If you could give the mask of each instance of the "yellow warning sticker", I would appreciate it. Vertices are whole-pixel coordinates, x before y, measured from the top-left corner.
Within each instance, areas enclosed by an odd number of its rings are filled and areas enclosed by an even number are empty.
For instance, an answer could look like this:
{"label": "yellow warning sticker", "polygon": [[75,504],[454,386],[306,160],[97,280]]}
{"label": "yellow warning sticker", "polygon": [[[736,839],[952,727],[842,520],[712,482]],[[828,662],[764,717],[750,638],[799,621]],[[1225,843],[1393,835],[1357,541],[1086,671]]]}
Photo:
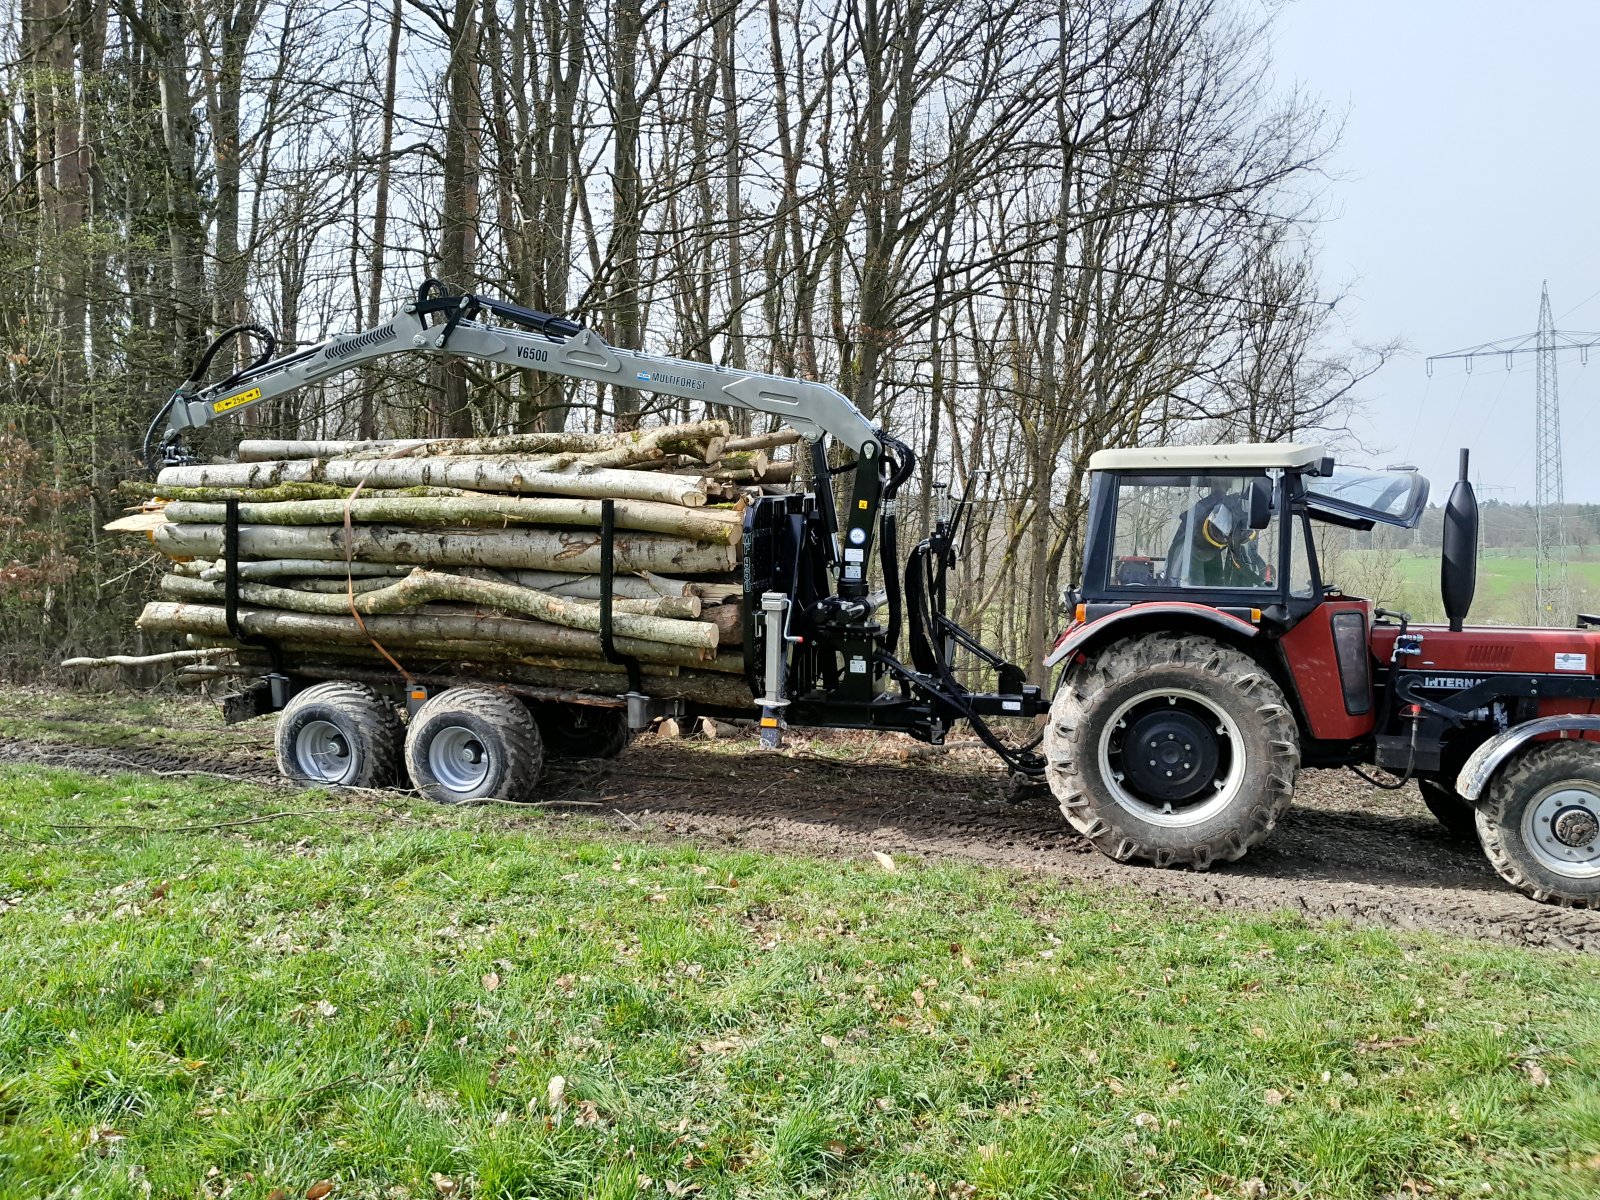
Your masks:
{"label": "yellow warning sticker", "polygon": [[860,500],[858,503],[858,509],[862,510],[866,510],[869,505],[867,500]]}
{"label": "yellow warning sticker", "polygon": [[223,399],[214,403],[212,407],[214,414],[222,413],[260,398],[261,392],[259,388],[253,388]]}

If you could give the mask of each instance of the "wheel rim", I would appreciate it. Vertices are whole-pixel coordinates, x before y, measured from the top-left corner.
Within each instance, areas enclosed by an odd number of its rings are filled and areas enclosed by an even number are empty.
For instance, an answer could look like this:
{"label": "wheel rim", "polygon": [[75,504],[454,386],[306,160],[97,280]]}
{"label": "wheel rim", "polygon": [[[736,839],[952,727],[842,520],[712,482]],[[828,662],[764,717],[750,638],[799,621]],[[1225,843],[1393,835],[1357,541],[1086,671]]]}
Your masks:
{"label": "wheel rim", "polygon": [[1099,737],[1099,773],[1115,802],[1147,823],[1171,827],[1186,827],[1206,822],[1233,802],[1243,785],[1245,757],[1240,729],[1232,716],[1209,698],[1187,689],[1152,689],[1127,700],[1114,711]]}
{"label": "wheel rim", "polygon": [[439,730],[428,745],[428,766],[435,779],[454,792],[469,793],[481,787],[490,777],[494,764],[490,750],[472,729],[461,726],[451,726]]}
{"label": "wheel rim", "polygon": [[1523,811],[1522,838],[1530,853],[1541,866],[1555,874],[1570,878],[1592,878],[1600,876],[1600,794],[1593,786],[1579,779],[1553,785],[1539,792]]}
{"label": "wheel rim", "polygon": [[341,783],[353,773],[356,763],[348,737],[339,727],[328,721],[318,719],[307,722],[296,734],[294,745],[295,761],[299,772],[308,778],[331,783]]}

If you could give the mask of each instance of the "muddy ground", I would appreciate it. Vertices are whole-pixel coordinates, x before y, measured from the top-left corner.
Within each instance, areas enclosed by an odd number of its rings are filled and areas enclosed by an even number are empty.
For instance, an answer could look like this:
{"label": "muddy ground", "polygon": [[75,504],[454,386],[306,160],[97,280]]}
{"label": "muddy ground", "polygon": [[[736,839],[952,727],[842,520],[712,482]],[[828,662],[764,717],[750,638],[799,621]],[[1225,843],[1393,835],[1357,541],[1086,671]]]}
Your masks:
{"label": "muddy ground", "polygon": [[[1242,911],[1294,910],[1312,917],[1568,950],[1600,951],[1600,914],[1535,904],[1499,881],[1475,843],[1454,840],[1428,815],[1414,789],[1385,793],[1344,772],[1304,771],[1292,809],[1270,839],[1240,862],[1201,873],[1124,865],[1108,860],[1070,831],[1046,795],[1011,803],[1004,776],[979,752],[957,752],[935,761],[899,759],[909,743],[895,735],[845,735],[795,744],[781,753],[761,752],[752,739],[671,741],[642,737],[615,761],[552,764],[541,797],[589,818],[601,813],[628,836],[829,856],[860,856],[877,849],[901,858],[952,859],[1126,887],[1154,896]],[[130,714],[111,700],[34,693],[0,711],[0,761],[47,763],[90,771],[210,771],[273,782],[270,719],[223,729],[214,707],[193,702]]]}

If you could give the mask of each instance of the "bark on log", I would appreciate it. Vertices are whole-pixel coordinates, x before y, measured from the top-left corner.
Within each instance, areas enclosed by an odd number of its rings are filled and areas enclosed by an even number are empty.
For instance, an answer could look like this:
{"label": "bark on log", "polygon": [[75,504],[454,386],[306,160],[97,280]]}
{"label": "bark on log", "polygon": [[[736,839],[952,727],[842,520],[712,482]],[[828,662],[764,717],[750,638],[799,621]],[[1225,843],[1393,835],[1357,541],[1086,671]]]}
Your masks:
{"label": "bark on log", "polygon": [[[591,499],[529,499],[498,495],[441,498],[367,499],[365,495],[353,500],[342,499],[239,504],[239,519],[243,524],[274,525],[343,525],[347,515],[353,522],[449,526],[504,526],[511,524],[600,527],[603,502]],[[664,533],[696,540],[731,545],[741,536],[741,517],[736,511],[720,509],[689,509],[679,505],[619,499],[614,505],[616,527]],[[173,523],[223,523],[226,519],[225,504],[178,501],[167,504],[164,512]]]}
{"label": "bark on log", "polygon": [[165,468],[156,479],[158,487],[276,488],[289,483],[324,483],[352,487],[363,484],[376,488],[407,488],[417,486],[440,486],[498,493],[528,493],[578,497],[647,500],[698,507],[707,503],[706,487],[696,478],[650,472],[576,466],[557,471],[546,470],[546,460],[511,458],[429,459],[365,459],[299,460],[230,464],[192,465]]}
{"label": "bark on log", "polygon": [[746,451],[775,449],[783,446],[792,445],[800,441],[800,434],[792,430],[782,430],[771,433],[738,438],[729,438],[724,447],[726,453],[734,453]]}
{"label": "bark on log", "polygon": [[[256,503],[325,500],[342,500],[355,493],[355,487],[318,483],[282,483],[269,488],[164,486],[157,482],[143,481],[125,481],[117,487],[119,492],[144,498],[196,502],[220,502],[232,499]],[[406,488],[362,488],[361,497],[371,499],[393,499],[470,496],[474,494],[464,489],[443,487],[410,487]]]}
{"label": "bark on log", "polygon": [[[404,563],[346,562],[338,560],[295,559],[269,559],[253,561],[242,561],[237,565],[240,579],[268,579],[286,576],[329,577],[339,579],[350,577],[399,577],[409,573],[412,567]],[[197,577],[209,581],[225,580],[225,568],[220,562],[197,559],[201,566]],[[173,573],[194,574],[189,569]],[[177,564],[181,566],[191,566],[195,564]]]}
{"label": "bark on log", "polygon": [[[657,594],[635,576],[613,577],[613,606],[615,611],[691,620],[700,619],[704,606],[699,597],[691,595]],[[592,588],[587,592],[569,588],[547,587],[523,580],[520,576],[543,577],[555,580],[564,578],[560,573],[500,571],[489,568],[462,568],[457,573],[467,577],[531,588],[562,598],[598,601],[601,597],[600,576],[577,576],[590,582]],[[638,584],[636,596],[618,586],[625,581]]]}
{"label": "bark on log", "polygon": [[[570,629],[599,632],[602,614],[599,605],[564,598],[510,584],[419,570],[380,589],[351,595],[317,593],[259,583],[240,583],[239,597],[248,604],[306,613],[342,615],[354,610],[364,616],[395,614],[440,601],[466,603],[531,617]],[[612,625],[618,636],[714,652],[720,641],[719,627],[709,622],[674,619],[615,610]],[[162,593],[180,598],[207,601],[224,599],[225,585],[168,574],[161,580]]]}
{"label": "bark on log", "polygon": [[[293,612],[242,606],[237,613],[245,633],[301,644],[331,643],[369,645],[369,635],[390,649],[440,650],[439,658],[508,658],[526,652],[599,657],[599,639],[595,634],[525,619],[450,613],[418,613],[401,616],[384,615],[365,618],[366,634],[353,617]],[[195,633],[211,638],[230,638],[224,607],[217,605],[152,600],[138,619],[138,627],[152,632]],[[707,660],[699,650],[621,637],[615,639],[617,650],[641,660],[732,673],[743,671],[742,655],[726,652]]]}
{"label": "bark on log", "polygon": [[[488,653],[481,643],[440,641],[436,647],[406,649],[401,656],[409,670],[416,663],[449,663],[455,671],[479,672],[489,665],[528,667],[544,671],[595,672],[616,674],[626,683],[626,672],[601,657],[571,656],[491,649]],[[332,659],[355,662],[377,663],[390,673],[395,669],[368,643],[360,645],[288,640],[275,643],[290,662]],[[685,668],[672,664],[640,663],[641,675],[645,679],[676,678]],[[258,659],[251,659],[248,645],[237,649],[242,660],[259,662],[265,670],[271,661],[257,650]]]}
{"label": "bark on log", "polygon": [[[500,572],[508,581],[560,595],[583,599],[599,600],[601,592],[600,576],[590,573],[530,570],[506,570]],[[632,599],[647,599],[660,596],[698,597],[695,584],[649,572],[615,576],[613,580],[613,595]]]}
{"label": "bark on log", "polygon": [[[439,531],[387,525],[361,525],[349,531],[352,560],[432,566],[478,566],[593,573],[600,571],[600,538],[593,533],[542,529]],[[627,531],[614,537],[614,571],[619,574],[643,571],[690,574],[724,573],[736,565],[735,547],[688,541],[658,534]],[[347,531],[341,526],[241,526],[238,543],[241,559],[296,558],[337,562],[345,557]],[[224,550],[222,525],[173,524],[160,527],[152,533],[156,548],[171,557],[218,557]]]}
{"label": "bark on log", "polygon": [[705,619],[715,625],[719,632],[719,644],[731,646],[742,645],[744,624],[742,605],[725,603],[708,607],[703,610]]}
{"label": "bark on log", "polygon": [[[424,663],[408,667],[423,684],[435,688],[488,682],[506,684],[513,688],[548,689],[566,694],[534,697],[583,704],[599,700],[611,707],[611,699],[628,689],[628,679],[622,672],[561,670],[500,663],[472,664],[470,668],[453,663]],[[749,707],[753,701],[748,686],[738,677],[684,670],[673,676],[647,676],[646,693],[661,699],[679,699],[711,706],[737,709]],[[304,660],[289,665],[289,674],[317,680],[347,679],[381,686],[394,684],[399,676],[387,665],[369,665],[352,660]],[[259,669],[267,669],[266,660],[262,657]]]}
{"label": "bark on log", "polygon": [[129,655],[121,654],[98,657],[78,657],[62,660],[59,665],[63,669],[88,669],[104,667],[141,667],[177,663],[193,664],[233,654],[234,650],[230,647],[199,648],[144,655]]}
{"label": "bark on log", "polygon": [[465,439],[307,440],[246,439],[238,444],[239,462],[256,462],[356,456],[385,456],[405,449],[407,457],[586,454],[640,444],[663,447],[692,444],[704,445],[719,437],[727,438],[727,423],[716,420],[621,433],[541,433]]}
{"label": "bark on log", "polygon": [[[346,596],[352,592],[358,595],[394,586],[398,576],[385,576],[342,579],[288,576],[278,581],[278,586],[305,593]],[[225,578],[219,573],[216,579],[207,579],[203,573],[200,578],[205,579],[208,586],[217,584],[218,580]],[[183,576],[186,572],[176,571],[169,574]]]}

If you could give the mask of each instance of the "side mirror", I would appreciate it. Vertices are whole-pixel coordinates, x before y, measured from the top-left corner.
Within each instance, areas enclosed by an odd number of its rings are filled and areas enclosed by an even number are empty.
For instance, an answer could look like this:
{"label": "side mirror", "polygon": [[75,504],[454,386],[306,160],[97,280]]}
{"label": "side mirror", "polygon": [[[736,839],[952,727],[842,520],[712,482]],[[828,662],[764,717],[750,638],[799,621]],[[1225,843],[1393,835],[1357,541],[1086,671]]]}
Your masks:
{"label": "side mirror", "polygon": [[1253,530],[1263,530],[1271,524],[1273,503],[1273,481],[1267,477],[1260,476],[1251,478],[1248,499],[1248,525]]}

